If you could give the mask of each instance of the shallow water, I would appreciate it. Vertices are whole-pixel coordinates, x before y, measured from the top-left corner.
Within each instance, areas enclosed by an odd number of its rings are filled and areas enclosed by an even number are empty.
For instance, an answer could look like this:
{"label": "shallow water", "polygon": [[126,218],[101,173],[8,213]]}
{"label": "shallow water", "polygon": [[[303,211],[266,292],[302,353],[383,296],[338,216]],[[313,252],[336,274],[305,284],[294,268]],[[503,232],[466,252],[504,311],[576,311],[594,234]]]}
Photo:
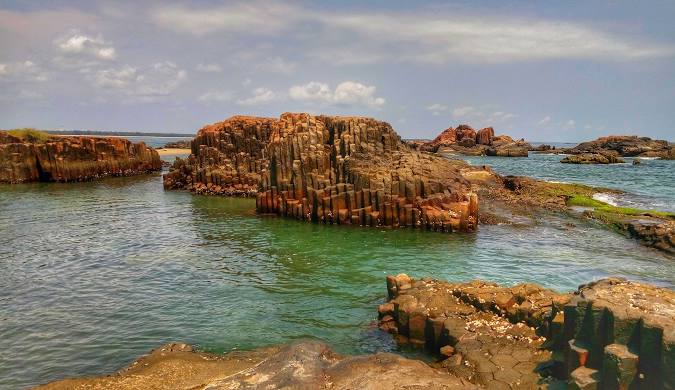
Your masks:
{"label": "shallow water", "polygon": [[530,281],[561,290],[575,289],[578,284],[611,274],[675,287],[675,260],[592,224],[583,223],[573,230],[556,221],[536,227],[482,226],[477,233],[450,235],[417,231],[325,226],[254,215],[254,200],[196,196],[183,192],[163,192],[159,174],[130,178],[111,178],[96,183],[0,185],[0,340],[4,341],[0,362],[0,388],[21,388],[65,377],[106,373],[119,369],[152,348],[167,342],[184,341],[209,351],[248,349],[308,337],[325,339],[340,353],[361,353],[396,349],[389,338],[371,326],[377,317],[376,306],[386,298],[385,275],[405,272],[416,277],[429,276],[453,280],[481,278],[508,284]]}
{"label": "shallow water", "polygon": [[459,157],[475,165],[489,165],[498,173],[505,175],[519,175],[528,176],[544,180],[584,184],[599,187],[623,190],[627,193],[608,200],[622,206],[675,212],[675,161],[669,160],[639,159],[641,163],[637,165],[632,165],[633,158],[623,158],[627,163],[606,165],[596,164],[564,164],[559,161],[565,156],[541,153],[530,153],[528,158],[512,158],[481,156],[465,156]]}

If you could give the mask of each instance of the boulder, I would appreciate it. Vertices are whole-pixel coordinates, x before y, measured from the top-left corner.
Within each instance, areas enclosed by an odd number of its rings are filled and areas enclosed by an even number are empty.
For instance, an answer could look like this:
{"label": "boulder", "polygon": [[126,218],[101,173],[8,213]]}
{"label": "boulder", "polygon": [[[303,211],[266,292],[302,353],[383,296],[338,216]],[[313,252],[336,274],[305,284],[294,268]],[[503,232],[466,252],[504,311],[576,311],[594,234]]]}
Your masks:
{"label": "boulder", "polygon": [[477,132],[476,137],[476,144],[485,145],[489,145],[492,143],[492,139],[495,136],[494,131],[492,127],[488,127],[482,129]]}

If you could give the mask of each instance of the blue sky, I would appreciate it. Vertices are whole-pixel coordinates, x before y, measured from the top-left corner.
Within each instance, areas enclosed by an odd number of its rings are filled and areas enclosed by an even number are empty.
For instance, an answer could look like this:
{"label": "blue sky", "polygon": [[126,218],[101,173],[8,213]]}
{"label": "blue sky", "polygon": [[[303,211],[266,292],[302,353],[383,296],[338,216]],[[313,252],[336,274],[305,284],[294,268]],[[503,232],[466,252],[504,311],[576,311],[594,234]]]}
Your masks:
{"label": "blue sky", "polygon": [[638,134],[675,141],[675,6],[675,2],[594,1],[536,2],[478,1],[438,2],[319,2],[267,1],[137,2],[49,1],[16,2],[0,0],[0,128],[24,127],[192,133],[203,125],[240,113],[275,117],[286,111],[371,116],[391,123],[403,137],[431,138],[449,126],[466,123],[478,128],[492,125],[497,132],[536,141],[578,141],[609,134]]}

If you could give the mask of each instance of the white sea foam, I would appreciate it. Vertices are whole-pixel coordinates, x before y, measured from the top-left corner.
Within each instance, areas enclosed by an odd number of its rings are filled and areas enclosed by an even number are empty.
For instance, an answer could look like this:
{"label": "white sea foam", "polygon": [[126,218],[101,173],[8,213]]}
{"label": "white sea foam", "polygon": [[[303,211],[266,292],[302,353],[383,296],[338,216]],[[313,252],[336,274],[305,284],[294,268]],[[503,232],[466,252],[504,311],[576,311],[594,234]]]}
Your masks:
{"label": "white sea foam", "polygon": [[656,160],[660,158],[658,157],[636,157],[637,159],[648,160]]}
{"label": "white sea foam", "polygon": [[612,194],[604,193],[596,193],[592,195],[592,199],[599,201],[609,204],[613,206],[618,206],[618,204],[616,196]]}

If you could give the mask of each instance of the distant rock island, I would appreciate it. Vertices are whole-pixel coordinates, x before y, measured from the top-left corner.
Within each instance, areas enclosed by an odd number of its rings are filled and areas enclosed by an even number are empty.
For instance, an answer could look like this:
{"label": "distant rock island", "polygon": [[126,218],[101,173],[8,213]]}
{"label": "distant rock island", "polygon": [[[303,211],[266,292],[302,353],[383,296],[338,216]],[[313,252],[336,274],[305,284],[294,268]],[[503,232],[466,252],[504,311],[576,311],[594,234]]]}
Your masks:
{"label": "distant rock island", "polygon": [[412,227],[443,231],[470,231],[476,229],[478,200],[469,183],[461,174],[460,169],[464,164],[412,150],[387,123],[364,117],[346,117],[316,116],[304,113],[284,113],[279,119],[239,116],[202,128],[192,142],[192,154],[186,159],[178,159],[164,179],[166,189],[187,189],[196,193],[201,193],[256,197],[258,212],[276,214],[307,221],[346,225]]}
{"label": "distant rock island", "polygon": [[514,141],[511,137],[504,135],[495,136],[494,129],[491,127],[484,128],[477,131],[467,124],[462,124],[455,128],[450,127],[439,134],[434,140],[423,143],[418,143],[414,142],[420,150],[439,153],[445,153],[467,155],[482,155],[508,157],[528,157],[528,151],[533,149],[531,145],[522,139]]}
{"label": "distant rock island", "polygon": [[563,149],[557,149],[557,153],[571,154],[560,161],[564,163],[587,164],[604,164],[621,163],[626,162],[620,157],[634,157],[668,159],[670,160],[675,159],[675,145],[672,144],[665,140],[653,140],[649,137],[629,136],[608,136],[599,138],[595,140],[581,143],[573,148]]}
{"label": "distant rock island", "polygon": [[107,176],[126,176],[146,173],[161,170],[162,163],[157,152],[142,142],[135,144],[123,138],[111,137],[57,136],[30,129],[22,129],[8,132],[0,131],[0,182],[10,183],[33,182],[66,182],[85,181]]}

